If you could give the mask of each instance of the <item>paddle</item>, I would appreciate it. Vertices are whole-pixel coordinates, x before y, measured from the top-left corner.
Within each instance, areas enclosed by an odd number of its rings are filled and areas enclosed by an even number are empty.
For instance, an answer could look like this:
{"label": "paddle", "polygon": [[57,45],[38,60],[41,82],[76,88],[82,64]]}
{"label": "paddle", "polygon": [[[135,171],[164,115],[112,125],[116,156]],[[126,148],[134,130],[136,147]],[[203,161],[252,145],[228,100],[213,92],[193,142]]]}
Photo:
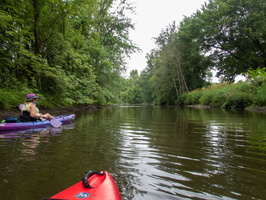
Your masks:
{"label": "paddle", "polygon": [[[51,119],[50,122],[53,127],[57,128],[61,126],[62,125],[62,121],[61,123],[58,119]],[[20,104],[19,107],[19,108],[21,111],[24,104]]]}
{"label": "paddle", "polygon": [[61,123],[60,121],[56,119],[51,119],[53,120],[50,120],[51,125],[56,128],[60,127],[62,125],[62,121]]}

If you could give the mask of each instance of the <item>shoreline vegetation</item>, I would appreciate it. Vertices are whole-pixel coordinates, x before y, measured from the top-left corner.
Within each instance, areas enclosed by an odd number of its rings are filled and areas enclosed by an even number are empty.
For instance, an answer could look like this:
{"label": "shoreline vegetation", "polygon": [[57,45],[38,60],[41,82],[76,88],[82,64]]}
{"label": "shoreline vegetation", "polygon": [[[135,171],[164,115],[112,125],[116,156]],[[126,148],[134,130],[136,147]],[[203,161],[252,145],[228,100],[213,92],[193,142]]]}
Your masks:
{"label": "shoreline vegetation", "polygon": [[[70,114],[74,112],[81,111],[85,111],[85,110],[89,111],[93,111],[108,107],[112,107],[112,105],[103,106],[83,105],[78,105],[80,106],[66,107],[59,108],[45,109],[41,109],[42,112],[49,112],[53,114],[53,115],[57,115]],[[19,117],[20,113],[19,109],[13,109],[11,110],[0,110],[0,122],[6,118],[6,117],[11,116]],[[179,106],[175,105],[174,107],[184,107],[198,109],[221,109],[220,107],[207,105],[193,105]],[[251,106],[244,109],[245,110],[252,112],[256,112],[265,113],[266,115],[266,105],[265,107],[261,107]],[[146,105],[142,104],[140,104],[144,106]]]}
{"label": "shoreline vegetation", "polygon": [[[179,95],[174,104],[159,104],[139,102],[138,105],[150,105],[173,106],[200,108],[216,108],[228,110],[246,110],[266,113],[266,74],[265,69],[259,69],[255,75],[250,74],[249,79],[244,82],[240,81],[237,83],[223,82],[225,83],[216,84],[203,88],[198,89]],[[56,103],[58,102],[64,102],[64,99],[60,99],[63,101],[59,101],[51,96],[45,94],[46,98],[42,98],[38,107],[42,113],[48,112],[54,115],[70,114],[72,112],[84,110],[95,110],[116,105],[122,105],[128,103],[121,100],[116,104],[114,103],[104,104],[86,104],[84,103],[68,105],[61,104],[61,106]],[[19,106],[18,106],[22,99],[22,94],[14,91],[6,91],[4,97],[10,101],[0,101],[0,120],[2,120],[9,116],[14,116],[18,117],[20,114]],[[132,103],[128,105],[137,105]]]}
{"label": "shoreline vegetation", "polygon": [[[248,1],[228,0],[214,0],[207,3],[190,16],[185,17],[179,24],[174,21],[163,29],[154,40],[155,48],[150,50],[145,57],[146,65],[143,71],[131,70],[130,76],[126,78],[127,62],[132,54],[142,52],[130,37],[130,30],[134,30],[135,26],[128,14],[134,12],[134,5],[126,1],[110,1],[40,1],[5,1],[0,8],[1,21],[0,54],[0,119],[13,114],[17,116],[20,112],[18,107],[25,99],[25,95],[33,93],[42,98],[38,102],[38,107],[42,113],[47,111],[53,115],[63,114],[75,110],[93,109],[107,105],[134,104],[170,106],[196,106],[201,105],[221,108],[227,110],[243,110],[249,107],[266,107],[266,85],[265,0]],[[211,83],[212,70],[216,71],[220,84]],[[248,80],[244,82],[233,83],[237,75],[244,75]]]}
{"label": "shoreline vegetation", "polygon": [[[77,106],[68,107],[50,108],[40,108],[40,110],[42,113],[46,113],[48,112],[55,116],[58,115],[71,114],[74,112],[85,110],[97,110],[101,108],[102,107],[109,107],[110,105],[103,106],[89,105],[75,105]],[[6,118],[6,117],[11,116],[19,117],[21,113],[20,112],[19,108],[18,107],[16,108],[5,110],[0,110],[0,122]]]}
{"label": "shoreline vegetation", "polygon": [[[174,104],[156,104],[154,105],[187,107],[200,108],[218,108],[228,110],[243,110],[256,111],[266,113],[266,74],[265,69],[258,69],[255,74],[249,73],[249,79],[244,82],[242,81],[235,83],[226,82],[218,84],[213,84],[207,87],[198,89],[179,95]],[[51,96],[45,95],[47,97],[42,99],[38,105],[42,113],[48,112],[54,115],[71,114],[69,112],[85,110],[95,110],[103,108],[128,103],[121,99],[117,104],[113,103],[105,104],[86,104],[84,103],[67,105],[63,104],[64,100],[63,98],[59,101]],[[18,106],[22,100],[22,93],[17,93],[14,91],[5,91],[3,96],[10,101],[4,101],[0,99],[0,119],[1,121],[9,116],[14,116],[18,117],[20,115],[19,106]],[[149,103],[139,102],[138,105],[153,105],[154,103]],[[61,106],[56,102],[62,102]],[[134,102],[129,105],[134,105]]]}
{"label": "shoreline vegetation", "polygon": [[257,76],[250,79],[244,82],[240,81],[237,83],[229,83],[227,82],[219,84],[215,84],[211,86],[204,88],[194,90],[188,93],[181,94],[177,102],[177,104],[185,106],[198,105],[221,108],[227,110],[245,110],[243,109],[250,110],[265,110],[266,102],[266,77],[264,72]]}
{"label": "shoreline vegetation", "polygon": [[[71,107],[51,108],[41,109],[41,110],[43,113],[48,112],[53,114],[51,115],[59,115],[70,114],[74,112],[81,111],[85,111],[85,110],[89,111],[93,111],[109,107],[117,106],[118,104],[114,105],[99,106],[91,105],[80,105]],[[6,117],[11,116],[19,117],[20,116],[20,112],[18,108],[13,108],[15,109],[7,110],[0,110],[0,122],[6,118]],[[191,105],[181,106],[175,105],[171,107],[182,107],[198,109],[223,109],[221,108],[216,106],[206,105]],[[252,106],[250,106],[244,109],[244,110],[252,112],[256,112],[265,113],[266,115],[266,106],[262,107]],[[146,106],[151,104],[136,104]]]}

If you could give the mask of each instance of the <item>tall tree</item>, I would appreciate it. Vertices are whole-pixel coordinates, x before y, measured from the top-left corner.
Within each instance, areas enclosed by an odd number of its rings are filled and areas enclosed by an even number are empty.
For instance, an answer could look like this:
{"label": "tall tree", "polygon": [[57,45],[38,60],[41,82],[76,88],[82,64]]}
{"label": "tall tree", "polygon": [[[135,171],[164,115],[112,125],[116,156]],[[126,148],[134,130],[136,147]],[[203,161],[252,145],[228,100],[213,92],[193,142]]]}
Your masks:
{"label": "tall tree", "polygon": [[152,60],[148,62],[154,67],[147,66],[152,69],[153,76],[149,79],[153,89],[153,97],[156,103],[163,104],[174,104],[178,98],[180,94],[206,85],[208,66],[205,61],[205,57],[201,55],[199,42],[195,41],[194,38],[197,35],[193,33],[193,29],[191,25],[191,20],[187,18],[185,22],[180,25],[179,30],[175,24],[175,22],[164,30],[156,39],[157,49],[153,51],[152,56],[148,57]]}
{"label": "tall tree", "polygon": [[241,1],[237,0],[214,0],[216,1],[211,1],[202,8],[202,11],[197,13],[197,18],[201,25],[201,33],[199,37],[202,41],[202,47],[204,51],[209,54],[209,56],[213,58],[214,64],[219,71],[218,75],[223,74],[227,80],[232,80],[237,75],[246,72],[250,68],[255,69],[259,67],[266,67],[266,44],[265,40],[266,36],[266,25],[265,21],[266,17],[266,5],[264,0],[259,0],[255,1],[249,0],[245,0]]}
{"label": "tall tree", "polygon": [[176,40],[175,44],[179,50],[181,57],[181,62],[184,76],[189,90],[192,90],[206,86],[207,82],[206,81],[209,77],[210,68],[212,67],[211,57],[205,55],[202,51],[201,47],[202,41],[199,37],[200,32],[201,28],[201,25],[198,20],[194,15],[190,17],[185,17],[181,23],[180,23],[178,31],[176,36]]}

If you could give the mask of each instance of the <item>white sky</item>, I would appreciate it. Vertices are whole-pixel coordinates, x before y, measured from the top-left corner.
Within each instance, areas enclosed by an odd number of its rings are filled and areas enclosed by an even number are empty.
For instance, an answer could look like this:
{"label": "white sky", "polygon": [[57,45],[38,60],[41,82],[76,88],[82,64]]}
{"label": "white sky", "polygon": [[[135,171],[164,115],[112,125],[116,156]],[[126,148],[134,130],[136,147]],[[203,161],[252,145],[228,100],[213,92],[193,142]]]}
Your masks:
{"label": "white sky", "polygon": [[175,20],[177,26],[183,20],[184,16],[190,16],[202,7],[205,2],[210,2],[207,0],[144,0],[130,0],[127,2],[132,2],[135,6],[136,15],[130,16],[132,19],[132,21],[135,25],[135,30],[130,31],[130,38],[138,47],[142,49],[142,52],[138,53],[132,54],[127,66],[127,76],[132,69],[137,69],[139,73],[146,67],[146,59],[145,57],[147,53],[150,53],[151,49],[156,47],[152,38],[157,38],[162,31],[164,29]]}

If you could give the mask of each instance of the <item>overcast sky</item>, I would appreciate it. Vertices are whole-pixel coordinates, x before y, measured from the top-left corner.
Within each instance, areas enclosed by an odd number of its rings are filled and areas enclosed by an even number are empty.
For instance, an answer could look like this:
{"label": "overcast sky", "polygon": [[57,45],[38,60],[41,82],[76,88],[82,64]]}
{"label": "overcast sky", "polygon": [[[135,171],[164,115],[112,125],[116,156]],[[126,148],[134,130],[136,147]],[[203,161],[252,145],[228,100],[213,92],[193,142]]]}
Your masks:
{"label": "overcast sky", "polygon": [[132,21],[135,25],[135,30],[130,32],[130,37],[134,44],[135,44],[142,49],[142,52],[131,55],[131,58],[128,62],[128,70],[127,75],[133,69],[137,69],[140,73],[146,66],[146,61],[145,57],[147,53],[150,53],[151,49],[155,48],[154,40],[151,38],[158,37],[162,30],[166,28],[170,24],[175,20],[177,25],[183,20],[184,16],[190,16],[202,7],[203,4],[209,0],[130,0],[127,2],[132,2],[137,7],[135,8],[136,14],[132,16],[131,15]]}

